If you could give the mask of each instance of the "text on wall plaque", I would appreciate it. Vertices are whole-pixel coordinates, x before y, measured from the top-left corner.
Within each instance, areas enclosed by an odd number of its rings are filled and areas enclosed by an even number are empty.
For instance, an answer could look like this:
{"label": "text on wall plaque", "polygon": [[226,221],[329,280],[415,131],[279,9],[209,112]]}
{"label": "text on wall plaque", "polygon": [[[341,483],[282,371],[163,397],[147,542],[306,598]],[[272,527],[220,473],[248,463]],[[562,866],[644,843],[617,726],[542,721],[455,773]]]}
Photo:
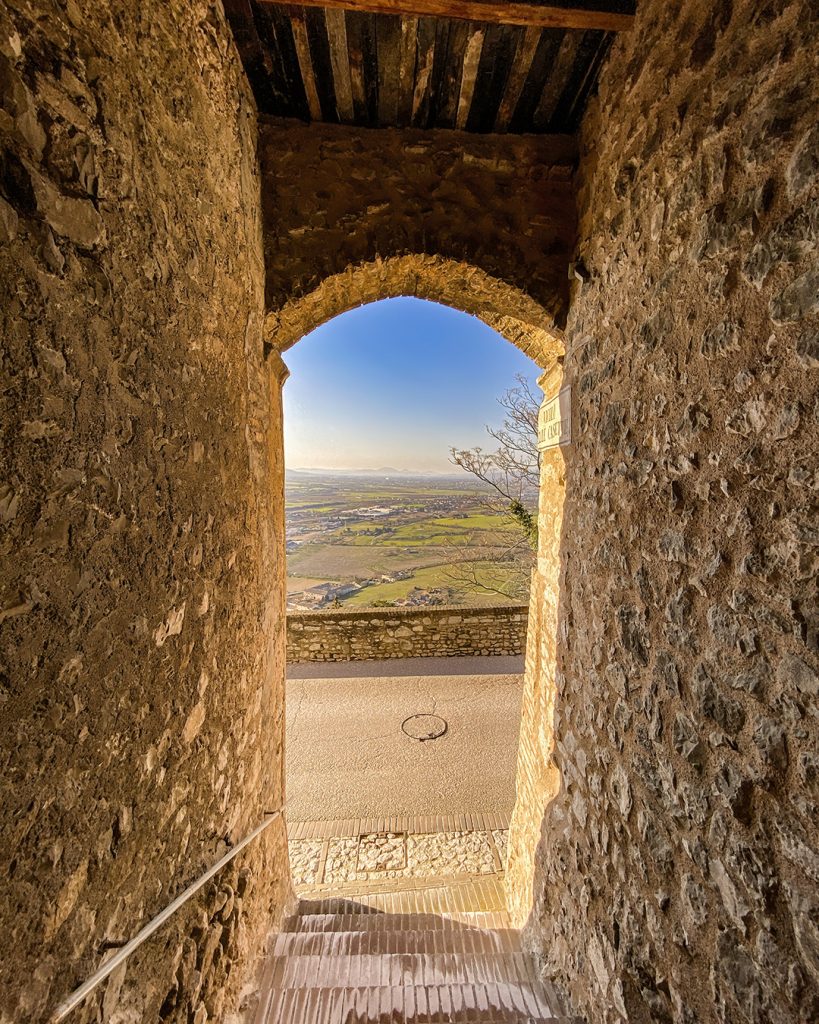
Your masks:
{"label": "text on wall plaque", "polygon": [[567,385],[559,391],[558,395],[544,401],[539,410],[538,427],[538,449],[542,451],[555,447],[571,444],[572,438],[571,415],[571,385]]}

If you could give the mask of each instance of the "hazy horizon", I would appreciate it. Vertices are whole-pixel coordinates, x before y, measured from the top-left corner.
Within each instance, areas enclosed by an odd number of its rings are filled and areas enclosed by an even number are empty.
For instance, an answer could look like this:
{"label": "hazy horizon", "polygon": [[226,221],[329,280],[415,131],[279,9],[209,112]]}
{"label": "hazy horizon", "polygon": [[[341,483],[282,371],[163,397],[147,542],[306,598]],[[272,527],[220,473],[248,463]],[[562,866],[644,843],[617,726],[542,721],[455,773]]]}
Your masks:
{"label": "hazy horizon", "polygon": [[463,475],[463,471],[451,463],[448,469],[434,470],[423,470],[410,467],[402,469],[384,466],[368,468],[364,467],[290,466],[286,467],[286,473],[299,473],[315,475],[352,475],[359,474],[371,476],[373,475],[428,476],[432,477],[447,476],[459,477]]}
{"label": "hazy horizon", "polygon": [[284,388],[285,461],[288,469],[348,473],[385,470],[422,475],[459,472],[449,461],[449,448],[494,447],[484,425],[498,426],[503,416],[497,400],[521,373],[534,384],[541,371],[534,362],[476,317],[424,300],[398,297],[362,306],[341,315],[316,329],[284,355],[291,374]]}

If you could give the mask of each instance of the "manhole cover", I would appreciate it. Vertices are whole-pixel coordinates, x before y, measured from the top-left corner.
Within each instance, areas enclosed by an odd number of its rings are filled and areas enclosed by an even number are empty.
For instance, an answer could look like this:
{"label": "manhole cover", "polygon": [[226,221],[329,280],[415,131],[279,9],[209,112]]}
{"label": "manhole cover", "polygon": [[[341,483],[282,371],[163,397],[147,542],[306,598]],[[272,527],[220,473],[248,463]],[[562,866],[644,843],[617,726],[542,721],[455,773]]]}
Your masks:
{"label": "manhole cover", "polygon": [[411,738],[424,742],[438,738],[446,733],[448,727],[446,721],[438,716],[429,714],[416,714],[405,719],[402,723],[402,731]]}

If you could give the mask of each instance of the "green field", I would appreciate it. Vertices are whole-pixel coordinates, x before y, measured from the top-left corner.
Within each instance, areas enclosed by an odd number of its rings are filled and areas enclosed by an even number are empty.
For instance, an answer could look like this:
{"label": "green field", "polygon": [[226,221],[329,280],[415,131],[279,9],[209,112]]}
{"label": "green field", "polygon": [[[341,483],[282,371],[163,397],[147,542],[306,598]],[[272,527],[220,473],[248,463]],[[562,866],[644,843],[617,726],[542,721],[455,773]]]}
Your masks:
{"label": "green field", "polygon": [[[296,596],[321,582],[360,583],[399,571],[411,571],[411,578],[388,583],[375,582],[343,600],[343,604],[355,607],[405,601],[414,589],[429,592],[443,589],[447,592],[421,595],[430,601],[443,599],[456,604],[484,604],[504,601],[501,595],[468,585],[462,572],[459,580],[450,567],[463,556],[480,565],[486,579],[503,586],[509,578],[510,566],[501,562],[518,529],[506,515],[486,508],[486,494],[466,480],[461,487],[429,478],[411,484],[381,478],[373,480],[328,477],[311,477],[288,483],[286,509],[288,538],[300,545],[287,554],[288,592]],[[311,607],[309,594],[294,597],[295,606]],[[389,509],[387,514],[372,516],[368,511],[374,508]]]}
{"label": "green field", "polygon": [[408,552],[383,546],[326,544],[311,543],[288,555],[288,574],[328,580],[348,580],[405,569],[440,564],[448,560],[447,551],[434,548],[425,548],[423,552]]}
{"label": "green field", "polygon": [[314,578],[288,575],[286,579],[286,585],[287,593],[291,593],[301,591],[307,588],[318,585],[326,581],[325,579],[312,577]]}
{"label": "green field", "polygon": [[355,523],[339,528],[328,536],[328,540],[336,540],[343,545],[388,547],[414,545],[434,546],[461,545],[468,543],[484,546],[494,546],[505,539],[497,534],[507,534],[515,528],[504,515],[473,514],[459,518],[433,518],[414,523],[391,526],[386,520],[373,523]]}
{"label": "green field", "polygon": [[484,513],[475,513],[461,517],[436,518],[430,522],[443,528],[456,528],[463,531],[490,530],[494,531],[514,529],[508,518],[504,515]]}
{"label": "green field", "polygon": [[[392,602],[406,598],[414,588],[430,589],[441,588],[448,588],[453,591],[446,602],[455,604],[488,605],[505,603],[505,599],[495,592],[466,591],[453,575],[458,570],[450,564],[421,568],[409,579],[370,586],[344,600],[344,607],[368,607],[377,602]],[[479,578],[489,585],[502,584],[508,571],[507,567],[494,563],[480,563]]]}

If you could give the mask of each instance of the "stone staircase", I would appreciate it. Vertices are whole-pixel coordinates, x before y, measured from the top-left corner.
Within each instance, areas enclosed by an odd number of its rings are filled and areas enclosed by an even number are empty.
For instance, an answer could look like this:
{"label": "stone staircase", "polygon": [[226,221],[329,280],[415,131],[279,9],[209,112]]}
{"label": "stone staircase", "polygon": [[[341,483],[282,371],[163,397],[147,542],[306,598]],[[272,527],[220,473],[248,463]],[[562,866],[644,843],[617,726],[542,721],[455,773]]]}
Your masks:
{"label": "stone staircase", "polygon": [[533,960],[521,950],[518,932],[510,928],[501,880],[495,877],[457,882],[449,878],[426,880],[425,884],[408,887],[405,879],[364,888],[356,894],[346,885],[344,895],[330,897],[319,893],[301,900],[294,915],[278,935],[265,970],[255,1024],[421,1024],[465,1022],[476,1024],[562,1024],[569,1021],[551,988],[540,980]]}

